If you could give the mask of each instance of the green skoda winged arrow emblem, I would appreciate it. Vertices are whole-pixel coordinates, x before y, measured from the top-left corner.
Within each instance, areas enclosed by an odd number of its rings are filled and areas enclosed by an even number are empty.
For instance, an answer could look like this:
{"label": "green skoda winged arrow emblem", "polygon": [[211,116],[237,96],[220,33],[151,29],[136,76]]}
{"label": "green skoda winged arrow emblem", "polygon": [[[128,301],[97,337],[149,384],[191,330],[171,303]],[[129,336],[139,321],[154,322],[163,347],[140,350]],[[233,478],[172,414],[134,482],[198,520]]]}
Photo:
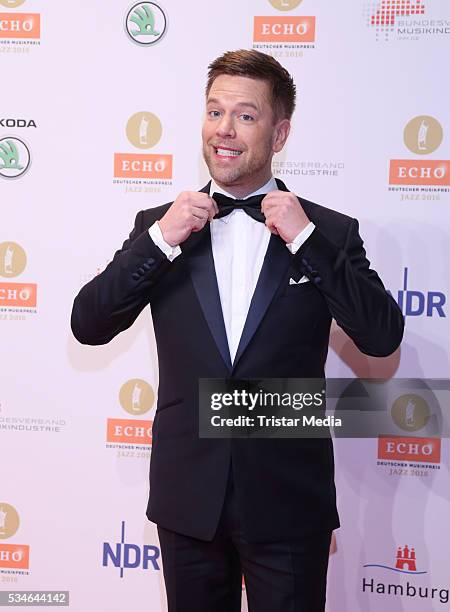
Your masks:
{"label": "green skoda winged arrow emblem", "polygon": [[140,2],[134,4],[129,10],[126,16],[125,25],[126,30],[132,41],[142,46],[149,46],[159,41],[163,36],[167,28],[167,18],[165,13],[159,5],[153,2]]}
{"label": "green skoda winged arrow emblem", "polygon": [[5,140],[4,142],[0,142],[0,160],[4,163],[0,166],[0,170],[6,169],[11,170],[9,169],[22,170],[23,168],[19,162],[19,155],[17,147],[13,140]]}
{"label": "green skoda winged arrow emblem", "polygon": [[140,8],[136,8],[133,12],[132,16],[130,17],[130,21],[135,23],[140,30],[131,32],[133,36],[148,35],[155,36],[159,36],[159,32],[155,31],[155,18],[153,13],[149,5],[145,4]]}
{"label": "green skoda winged arrow emblem", "polygon": [[17,178],[23,175],[29,168],[31,161],[30,152],[27,145],[20,139],[11,136],[0,138],[0,177],[7,178]]}

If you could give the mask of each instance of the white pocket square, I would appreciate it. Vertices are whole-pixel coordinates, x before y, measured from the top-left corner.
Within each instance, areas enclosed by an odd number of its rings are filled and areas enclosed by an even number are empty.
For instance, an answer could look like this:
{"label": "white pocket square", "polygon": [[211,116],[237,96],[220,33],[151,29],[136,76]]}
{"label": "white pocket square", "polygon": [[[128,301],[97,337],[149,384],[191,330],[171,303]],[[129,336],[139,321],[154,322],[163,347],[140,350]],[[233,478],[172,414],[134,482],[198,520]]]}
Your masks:
{"label": "white pocket square", "polygon": [[307,278],[309,277],[303,276],[297,281],[296,281],[291,277],[289,281],[289,285],[295,285],[307,282],[311,279]]}

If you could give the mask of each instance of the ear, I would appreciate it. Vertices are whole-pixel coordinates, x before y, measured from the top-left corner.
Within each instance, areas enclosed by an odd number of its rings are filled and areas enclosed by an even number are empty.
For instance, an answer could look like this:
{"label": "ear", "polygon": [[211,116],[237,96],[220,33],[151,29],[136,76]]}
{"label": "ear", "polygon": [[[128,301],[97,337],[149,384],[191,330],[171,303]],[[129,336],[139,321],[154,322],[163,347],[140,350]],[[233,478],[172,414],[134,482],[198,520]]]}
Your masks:
{"label": "ear", "polygon": [[291,124],[289,119],[283,119],[275,125],[274,132],[274,138],[272,148],[273,152],[276,153],[280,152],[283,148],[286,141],[289,135],[290,131]]}

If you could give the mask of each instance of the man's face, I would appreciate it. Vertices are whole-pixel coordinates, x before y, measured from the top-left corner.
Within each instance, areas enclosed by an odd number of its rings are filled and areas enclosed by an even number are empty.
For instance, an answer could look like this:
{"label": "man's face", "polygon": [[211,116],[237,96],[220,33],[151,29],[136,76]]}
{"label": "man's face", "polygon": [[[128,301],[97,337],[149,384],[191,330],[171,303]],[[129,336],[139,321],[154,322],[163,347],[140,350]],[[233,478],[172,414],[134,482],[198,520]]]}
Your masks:
{"label": "man's face", "polygon": [[272,107],[269,86],[265,81],[238,76],[220,75],[214,80],[206,100],[206,114],[202,129],[203,155],[212,177],[218,185],[239,198],[247,195],[268,181],[271,176],[271,161],[274,153],[281,150],[289,132],[290,122],[286,119],[276,121]]}

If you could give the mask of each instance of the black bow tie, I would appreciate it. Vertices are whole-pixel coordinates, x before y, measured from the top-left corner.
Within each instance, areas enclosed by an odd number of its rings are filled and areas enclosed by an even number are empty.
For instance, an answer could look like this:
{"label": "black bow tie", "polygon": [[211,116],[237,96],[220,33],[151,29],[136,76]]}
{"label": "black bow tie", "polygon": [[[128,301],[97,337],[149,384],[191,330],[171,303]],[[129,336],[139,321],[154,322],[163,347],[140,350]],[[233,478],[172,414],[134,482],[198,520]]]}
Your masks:
{"label": "black bow tie", "polygon": [[265,221],[265,217],[261,210],[261,203],[266,194],[255,195],[245,199],[234,199],[219,193],[213,193],[213,198],[216,202],[220,211],[215,215],[215,219],[223,217],[229,214],[234,210],[239,209],[243,210],[251,217],[257,221],[264,223]]}

